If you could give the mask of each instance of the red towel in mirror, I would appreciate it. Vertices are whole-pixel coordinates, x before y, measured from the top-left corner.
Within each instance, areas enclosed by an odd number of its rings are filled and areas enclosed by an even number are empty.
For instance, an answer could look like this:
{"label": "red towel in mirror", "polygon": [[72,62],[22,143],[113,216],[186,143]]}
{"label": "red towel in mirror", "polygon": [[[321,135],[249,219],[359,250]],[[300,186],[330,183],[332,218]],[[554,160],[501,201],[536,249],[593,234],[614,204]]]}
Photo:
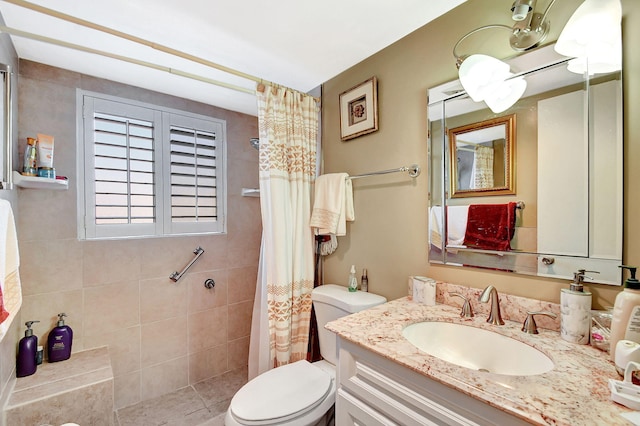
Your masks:
{"label": "red towel in mirror", "polygon": [[511,202],[506,204],[473,204],[469,206],[467,225],[464,241],[464,245],[470,248],[476,248],[489,250],[510,251],[510,242],[514,235],[516,218],[516,202]]}

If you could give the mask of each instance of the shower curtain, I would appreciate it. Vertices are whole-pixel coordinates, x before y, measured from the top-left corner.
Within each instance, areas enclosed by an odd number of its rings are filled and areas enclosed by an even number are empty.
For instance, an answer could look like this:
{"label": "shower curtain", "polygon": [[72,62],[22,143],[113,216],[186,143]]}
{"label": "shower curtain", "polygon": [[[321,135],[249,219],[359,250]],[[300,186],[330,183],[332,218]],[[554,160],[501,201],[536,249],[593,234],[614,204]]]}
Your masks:
{"label": "shower curtain", "polygon": [[472,188],[476,189],[489,188],[494,187],[493,170],[494,148],[490,147],[477,145],[475,149],[472,176],[473,177]]}
{"label": "shower curtain", "polygon": [[314,237],[309,222],[311,210],[312,185],[316,174],[316,139],[318,131],[318,107],[313,97],[282,88],[267,87],[262,91],[258,90],[259,165],[261,209],[263,230],[261,252],[253,314],[249,360],[249,379],[272,368],[306,358],[311,310],[311,294],[314,278]]}

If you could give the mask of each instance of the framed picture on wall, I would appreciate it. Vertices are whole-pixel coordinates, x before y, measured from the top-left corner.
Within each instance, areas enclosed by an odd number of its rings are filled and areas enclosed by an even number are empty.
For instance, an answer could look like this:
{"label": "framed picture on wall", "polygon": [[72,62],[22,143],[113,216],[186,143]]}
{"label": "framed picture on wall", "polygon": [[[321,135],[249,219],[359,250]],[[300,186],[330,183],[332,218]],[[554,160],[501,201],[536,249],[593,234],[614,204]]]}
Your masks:
{"label": "framed picture on wall", "polygon": [[344,92],[339,95],[340,109],[340,119],[341,139],[344,141],[358,137],[378,130],[377,80],[375,76],[365,81]]}

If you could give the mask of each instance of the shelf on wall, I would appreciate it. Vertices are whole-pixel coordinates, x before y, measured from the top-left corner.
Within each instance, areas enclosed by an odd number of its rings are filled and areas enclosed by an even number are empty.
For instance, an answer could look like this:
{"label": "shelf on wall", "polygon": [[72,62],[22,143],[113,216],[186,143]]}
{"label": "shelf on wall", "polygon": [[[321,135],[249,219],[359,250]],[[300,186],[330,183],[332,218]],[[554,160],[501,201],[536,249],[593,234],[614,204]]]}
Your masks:
{"label": "shelf on wall", "polygon": [[14,171],[13,174],[13,183],[20,188],[37,189],[66,190],[68,189],[68,180],[64,179],[47,178],[31,176],[24,176],[18,172]]}

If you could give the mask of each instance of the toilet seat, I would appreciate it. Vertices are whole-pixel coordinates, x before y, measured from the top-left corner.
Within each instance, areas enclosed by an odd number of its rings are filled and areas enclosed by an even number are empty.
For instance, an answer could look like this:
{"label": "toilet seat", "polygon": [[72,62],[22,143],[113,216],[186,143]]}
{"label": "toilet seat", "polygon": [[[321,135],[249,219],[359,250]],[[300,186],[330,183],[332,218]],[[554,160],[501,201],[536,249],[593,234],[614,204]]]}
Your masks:
{"label": "toilet seat", "polygon": [[236,421],[244,425],[251,426],[281,424],[301,416],[317,407],[325,401],[334,388],[333,377],[325,370],[303,360],[268,371],[260,375],[249,382],[236,393],[231,402],[229,410]]}

